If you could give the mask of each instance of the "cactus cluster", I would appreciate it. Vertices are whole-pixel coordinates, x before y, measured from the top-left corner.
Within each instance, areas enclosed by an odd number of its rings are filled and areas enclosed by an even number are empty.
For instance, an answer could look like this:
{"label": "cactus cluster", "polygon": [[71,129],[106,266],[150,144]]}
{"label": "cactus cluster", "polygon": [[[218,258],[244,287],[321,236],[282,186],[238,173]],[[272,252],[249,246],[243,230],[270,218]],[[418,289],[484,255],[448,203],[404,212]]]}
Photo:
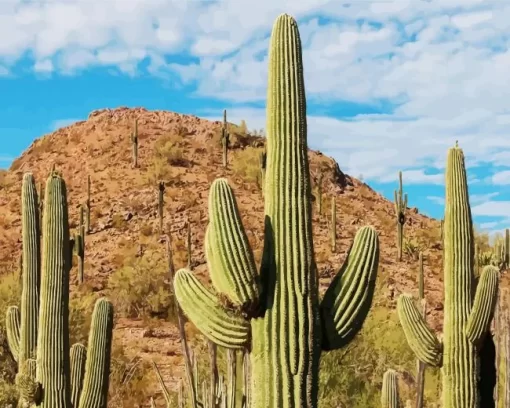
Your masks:
{"label": "cactus cluster", "polygon": [[474,238],[463,151],[457,145],[448,151],[446,170],[446,181],[444,232],[444,314],[443,337],[441,342],[428,327],[422,315],[409,295],[401,295],[398,301],[397,308],[401,324],[410,347],[421,361],[429,365],[442,368],[442,408],[474,408],[479,407],[478,371],[479,367],[479,347],[489,328],[498,291],[499,270],[491,266],[485,267],[480,276],[475,294],[474,257]]}
{"label": "cactus cluster", "polygon": [[42,242],[42,258],[39,219],[39,207],[33,174],[24,174],[22,188],[22,220],[23,254],[22,292],[20,308],[12,306],[7,310],[6,323],[10,351],[18,364],[16,382],[22,404],[36,405],[43,408],[106,408],[108,392],[110,356],[113,324],[113,308],[111,303],[104,298],[98,299],[94,309],[88,343],[88,354],[82,344],[69,347],[69,273],[72,265],[70,245],[66,187],[62,178],[53,171],[46,183],[44,206]]}
{"label": "cactus cluster", "polygon": [[206,233],[205,246],[211,280],[217,293],[210,292],[188,269],[179,270],[174,279],[175,295],[185,314],[210,341],[230,349],[242,350],[250,356],[251,407],[259,408],[317,407],[318,371],[321,351],[339,348],[347,344],[361,327],[371,303],[378,263],[379,249],[377,233],[370,227],[361,228],[357,234],[347,260],[319,303],[317,267],[314,258],[312,235],[311,192],[307,145],[306,107],[300,37],[295,20],[287,15],[280,15],[274,24],[271,37],[267,110],[267,156],[265,190],[265,234],[262,264],[258,273],[232,190],[226,180],[219,179],[212,183],[209,199],[209,223]]}

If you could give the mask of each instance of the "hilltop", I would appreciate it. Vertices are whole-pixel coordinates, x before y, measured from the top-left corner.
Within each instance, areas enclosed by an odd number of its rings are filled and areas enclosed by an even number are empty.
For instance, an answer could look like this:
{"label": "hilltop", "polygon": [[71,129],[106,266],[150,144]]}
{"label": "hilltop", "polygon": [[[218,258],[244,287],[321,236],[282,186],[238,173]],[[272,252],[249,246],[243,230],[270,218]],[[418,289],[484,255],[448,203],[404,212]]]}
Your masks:
{"label": "hilltop", "polygon": [[[73,232],[78,224],[80,206],[86,199],[87,176],[91,176],[91,233],[86,237],[85,284],[78,288],[75,267],[72,272],[72,297],[77,298],[91,293],[109,295],[116,305],[115,343],[122,344],[128,356],[157,361],[170,388],[176,389],[176,382],[182,373],[181,354],[176,327],[166,317],[164,305],[168,304],[168,282],[164,277],[164,241],[158,230],[157,199],[157,181],[165,182],[165,231],[172,234],[178,268],[186,265],[185,240],[189,219],[192,236],[192,264],[197,275],[206,282],[208,278],[203,246],[208,214],[207,203],[210,183],[217,177],[226,177],[234,188],[244,225],[258,261],[262,250],[263,230],[263,199],[258,181],[259,155],[265,143],[263,137],[251,135],[238,125],[230,124],[231,142],[228,168],[223,170],[219,135],[221,123],[166,111],[149,111],[143,108],[94,110],[87,119],[38,138],[14,163],[9,170],[0,174],[0,276],[18,269],[21,246],[20,195],[23,172],[33,172],[38,183],[44,181],[53,165],[63,174],[67,185],[71,228]],[[441,330],[442,284],[440,222],[419,213],[418,209],[408,208],[405,234],[412,241],[402,262],[397,262],[395,215],[394,204],[362,182],[342,172],[342,166],[320,152],[309,150],[312,183],[315,187],[320,171],[324,174],[323,212],[317,213],[316,187],[313,220],[315,253],[320,275],[321,291],[325,288],[341,265],[357,229],[364,225],[372,225],[379,232],[381,253],[376,297],[374,301],[373,327],[382,326],[382,320],[393,319],[396,299],[401,292],[417,293],[418,250],[423,250],[429,323],[437,330]],[[142,305],[131,306],[124,297],[131,290],[136,291],[142,286],[161,294]],[[333,253],[330,246],[329,221],[332,195],[336,196],[337,228],[337,250]],[[135,118],[139,122],[139,168],[132,167],[130,135]],[[130,281],[129,267],[146,269],[137,275],[153,282]],[[151,261],[158,267],[152,278]]]}

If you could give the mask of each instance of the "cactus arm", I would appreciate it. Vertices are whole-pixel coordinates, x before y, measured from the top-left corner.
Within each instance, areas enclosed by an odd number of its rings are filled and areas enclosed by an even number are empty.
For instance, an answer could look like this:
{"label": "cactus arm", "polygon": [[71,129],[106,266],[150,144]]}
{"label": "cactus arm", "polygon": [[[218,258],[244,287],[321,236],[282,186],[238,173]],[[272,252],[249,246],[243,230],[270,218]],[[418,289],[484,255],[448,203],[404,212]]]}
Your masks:
{"label": "cactus arm", "polygon": [[360,329],[371,305],[374,290],[378,264],[379,248],[378,235],[371,227],[363,227],[357,232],[353,245],[343,266],[332,282],[325,294],[320,306],[323,331],[323,350],[330,350],[342,347],[349,342]]}
{"label": "cactus arm", "polygon": [[254,258],[239,213],[234,194],[226,179],[217,179],[212,184],[209,197],[209,224],[206,237],[206,253],[211,279],[217,291],[226,295],[236,305],[241,305],[245,308],[252,308],[257,304],[259,296],[259,286]]}
{"label": "cactus arm", "polygon": [[382,408],[399,408],[400,405],[399,400],[399,394],[398,385],[397,374],[395,370],[390,369],[385,372],[383,376],[383,380],[381,396],[381,404]]}
{"label": "cactus arm", "polygon": [[19,308],[15,306],[11,306],[7,309],[6,316],[6,326],[7,340],[9,348],[14,359],[17,363],[19,361],[20,339],[20,330],[21,320]]}
{"label": "cactus arm", "polygon": [[20,396],[20,400],[19,407],[26,406],[31,406],[39,405],[42,397],[42,389],[41,384],[35,381],[36,373],[36,359],[26,359],[21,366],[15,380]]}
{"label": "cactus arm", "polygon": [[83,388],[80,400],[79,408],[106,408],[108,394],[110,361],[112,340],[113,322],[113,304],[105,298],[101,298],[96,301],[93,313],[91,326],[88,343],[88,352],[83,383]]}
{"label": "cactus arm", "polygon": [[247,344],[249,338],[250,330],[249,322],[241,316],[223,306],[215,296],[205,288],[191,272],[182,268],[176,274],[174,280],[174,285],[175,295],[179,304],[183,311],[203,334],[210,340],[219,345],[224,347],[237,349],[241,348]]}
{"label": "cactus arm", "polygon": [[86,354],[86,348],[83,344],[77,343],[72,346],[70,352],[70,360],[71,366],[70,370],[71,374],[71,401],[73,407],[78,407],[83,385],[83,381],[85,372]]}
{"label": "cactus arm", "polygon": [[480,277],[475,296],[473,307],[469,316],[466,327],[466,335],[471,343],[476,345],[480,344],[488,330],[494,310],[498,292],[498,287],[499,273],[498,269],[492,266],[486,266],[482,272]]}
{"label": "cactus arm", "polygon": [[416,306],[411,296],[407,295],[401,295],[397,302],[397,310],[402,328],[403,328],[405,336],[410,347],[419,360],[431,366],[437,367],[441,366],[442,360],[442,345],[434,334],[427,325],[422,315]]}

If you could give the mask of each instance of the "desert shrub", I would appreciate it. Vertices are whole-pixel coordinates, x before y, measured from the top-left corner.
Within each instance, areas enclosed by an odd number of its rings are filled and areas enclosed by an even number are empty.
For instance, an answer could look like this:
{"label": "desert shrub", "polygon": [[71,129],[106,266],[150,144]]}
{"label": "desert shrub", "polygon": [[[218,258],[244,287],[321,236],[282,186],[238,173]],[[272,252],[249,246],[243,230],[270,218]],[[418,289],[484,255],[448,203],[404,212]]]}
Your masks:
{"label": "desert shrub", "polygon": [[90,326],[95,303],[99,296],[95,293],[90,291],[85,284],[85,286],[79,287],[77,291],[71,294],[69,304],[70,343],[71,345],[79,342],[85,345],[87,345]]}
{"label": "desert shrub", "polygon": [[[403,331],[400,326],[395,310],[383,307],[377,307],[371,311],[361,331],[352,342],[342,349],[323,354],[321,361],[319,398],[319,406],[328,408],[345,407],[356,408],[375,407],[380,405],[380,390],[384,372],[389,368],[393,368],[402,373],[415,375],[416,361],[414,355],[408,346]],[[427,368],[427,372],[425,396],[426,402],[437,401],[438,395],[439,373],[437,369]],[[414,394],[414,381],[408,386],[402,383],[401,390],[401,396],[404,401]]]}
{"label": "desert shrub", "polygon": [[109,397],[108,408],[123,408],[140,407],[144,406],[150,397],[149,391],[155,380],[151,374],[149,364],[138,359],[129,358],[126,354],[124,349],[120,344],[113,343],[110,368],[110,378]]}
{"label": "desert shrub", "polygon": [[258,182],[260,175],[259,155],[262,149],[256,149],[248,148],[242,150],[236,151],[232,156],[231,168],[235,175],[236,176],[242,178],[244,182],[254,183]]}
{"label": "desert shrub", "polygon": [[167,281],[166,280],[168,276],[166,256],[158,251],[148,250],[140,257],[127,257],[123,266],[111,275],[108,282],[108,286],[110,297],[114,303],[115,309],[118,314],[128,317],[140,317],[146,315],[152,316],[156,315],[167,316],[172,308],[173,302]]}

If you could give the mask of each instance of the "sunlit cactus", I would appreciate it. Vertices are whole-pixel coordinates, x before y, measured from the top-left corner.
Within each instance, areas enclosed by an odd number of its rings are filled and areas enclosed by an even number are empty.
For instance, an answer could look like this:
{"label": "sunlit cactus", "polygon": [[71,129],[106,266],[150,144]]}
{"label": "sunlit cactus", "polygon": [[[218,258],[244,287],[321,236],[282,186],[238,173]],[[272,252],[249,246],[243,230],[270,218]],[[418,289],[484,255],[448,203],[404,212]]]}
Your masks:
{"label": "sunlit cactus", "polygon": [[269,78],[267,108],[267,151],[264,193],[265,205],[265,242],[261,268],[257,274],[252,252],[245,234],[232,190],[225,179],[216,180],[211,187],[209,206],[210,215],[205,244],[212,282],[217,294],[209,290],[188,270],[179,270],[174,279],[175,295],[182,309],[208,339],[230,349],[244,349],[250,356],[251,408],[271,408],[316,407],[318,394],[318,370],[321,351],[339,348],[347,344],[361,327],[371,304],[377,270],[379,251],[377,232],[367,226],[358,231],[346,261],[319,304],[318,281],[312,237],[311,187],[307,149],[306,107],[300,37],[295,19],[285,14],[278,17],[273,27],[269,56]]}
{"label": "sunlit cactus", "polygon": [[427,326],[423,317],[410,296],[404,294],[399,298],[397,307],[401,323],[410,347],[421,361],[432,366],[442,366],[443,392],[443,408],[479,408],[478,372],[479,362],[478,349],[489,328],[498,291],[499,270],[491,266],[486,266],[481,273],[475,295],[474,252],[474,238],[463,151],[457,145],[448,151],[446,170],[446,185],[444,231],[444,293],[445,291],[443,338],[442,344]]}
{"label": "sunlit cactus", "polygon": [[398,379],[396,370],[389,369],[384,373],[383,380],[381,395],[381,404],[382,408],[399,408],[400,406],[398,384]]}

